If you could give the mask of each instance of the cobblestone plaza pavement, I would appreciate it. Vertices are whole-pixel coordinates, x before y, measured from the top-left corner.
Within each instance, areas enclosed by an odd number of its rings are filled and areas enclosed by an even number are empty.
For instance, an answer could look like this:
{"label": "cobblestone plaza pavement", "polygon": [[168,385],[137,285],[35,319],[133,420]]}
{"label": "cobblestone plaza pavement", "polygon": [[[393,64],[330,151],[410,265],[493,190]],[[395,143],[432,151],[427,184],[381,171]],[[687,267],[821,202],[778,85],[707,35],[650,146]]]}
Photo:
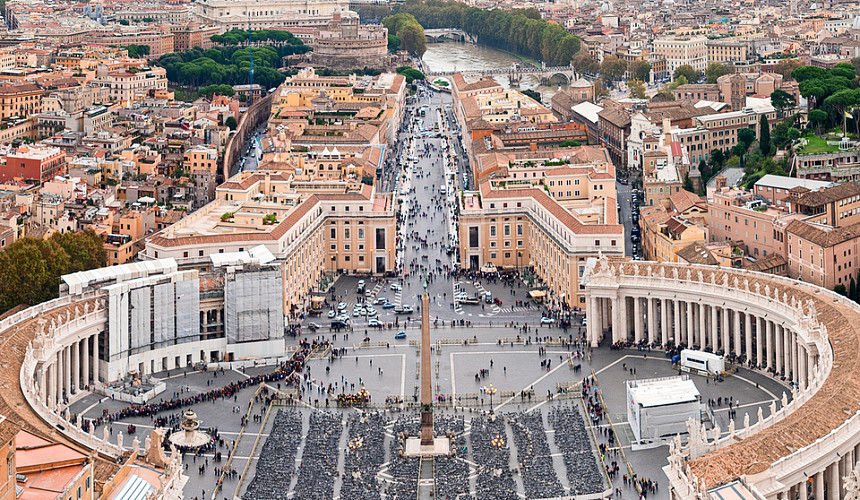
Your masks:
{"label": "cobblestone plaza pavement", "polygon": [[[666,464],[667,447],[638,451],[630,450],[631,431],[626,422],[624,381],[630,378],[651,378],[677,374],[662,352],[596,349],[568,362],[569,354],[581,352],[577,346],[534,341],[538,337],[563,335],[560,328],[546,327],[520,335],[532,343],[509,343],[517,338],[515,328],[479,326],[468,328],[432,328],[434,393],[446,401],[436,401],[436,432],[463,426],[454,441],[456,457],[451,464],[436,464],[436,488],[444,487],[444,475],[453,474],[463,493],[478,494],[478,498],[536,498],[525,491],[556,491],[568,496],[572,481],[581,481],[580,475],[567,472],[564,452],[551,417],[553,409],[572,408],[585,415],[577,383],[594,371],[610,419],[601,418],[595,427],[587,417],[581,438],[593,449],[607,443],[607,429],[614,429],[621,446],[612,443],[603,458],[607,468],[618,465],[620,471],[611,478],[600,465],[603,484],[594,489],[623,488],[622,498],[638,498],[638,492],[624,482],[627,462],[638,477],[656,481],[659,489],[648,497],[667,499],[661,467]],[[387,498],[413,498],[421,475],[419,493],[427,499],[432,486],[417,463],[397,458],[396,432],[417,427],[417,410],[389,410],[362,422],[349,416],[361,412],[371,415],[385,408],[387,397],[413,402],[418,390],[417,328],[408,328],[406,339],[394,340],[395,329],[371,332],[373,348],[360,346],[362,333],[338,334],[332,346],[347,349],[340,359],[312,359],[307,362],[311,385],[304,387],[303,401],[296,406],[269,405],[259,398],[248,410],[259,385],[240,390],[234,398],[192,404],[204,428],[216,427],[226,444],[217,448],[222,454],[222,462],[215,462],[212,452],[195,457],[187,453],[183,458],[190,478],[185,489],[186,498],[266,498],[244,494],[256,476],[269,462],[257,462],[279,411],[301,420],[303,439],[295,439],[294,466],[281,475],[279,496],[295,498],[381,498],[377,492],[363,496],[341,491],[364,491],[355,485],[357,475],[310,474],[299,467],[305,457],[323,457],[337,471],[361,469],[363,461],[348,457],[357,437],[366,437],[356,455],[365,450],[382,455],[358,479],[376,478]],[[788,390],[770,377],[743,369],[719,384],[693,376],[704,401],[732,396],[740,420],[747,412],[754,424],[758,406],[766,407]],[[218,372],[189,371],[156,374],[168,385],[162,399],[200,394],[256,374],[272,372],[273,366]],[[516,491],[503,492],[505,477],[493,477],[494,471],[481,466],[487,452],[486,437],[502,438],[492,450],[514,470],[521,456],[535,465],[510,475]],[[327,409],[339,415],[329,445],[319,452],[319,437],[309,432],[313,412],[322,416]],[[92,418],[120,410],[127,404],[89,397],[74,404],[71,411]],[[345,384],[347,393],[357,393],[363,386],[370,394],[372,405],[363,409],[336,408],[335,397]],[[152,429],[154,417],[134,417],[111,423],[112,433],[127,433],[132,423],[140,440]],[[495,415],[519,417],[490,422],[483,416],[490,408],[489,385],[498,390],[492,401]],[[227,468],[229,451],[233,456],[219,492],[213,497],[217,468]],[[728,427],[728,405],[713,408],[717,424]],[[330,490],[310,484],[294,495],[299,482],[330,482]],[[158,413],[158,417],[177,417],[186,408]],[[322,389],[337,383],[337,390],[327,399]],[[590,453],[591,463],[599,463],[600,452]],[[559,387],[573,387],[566,395],[558,395]],[[452,395],[458,396],[456,409],[449,406]],[[545,433],[534,433],[535,424],[542,424]],[[528,428],[528,441],[516,435]],[[312,436],[314,454],[305,445]],[[327,423],[314,417],[314,428]],[[272,392],[280,388],[275,382],[267,385]],[[376,444],[371,438],[374,432],[380,433]],[[331,340],[331,333],[317,336]],[[352,478],[347,487],[343,477]]]}

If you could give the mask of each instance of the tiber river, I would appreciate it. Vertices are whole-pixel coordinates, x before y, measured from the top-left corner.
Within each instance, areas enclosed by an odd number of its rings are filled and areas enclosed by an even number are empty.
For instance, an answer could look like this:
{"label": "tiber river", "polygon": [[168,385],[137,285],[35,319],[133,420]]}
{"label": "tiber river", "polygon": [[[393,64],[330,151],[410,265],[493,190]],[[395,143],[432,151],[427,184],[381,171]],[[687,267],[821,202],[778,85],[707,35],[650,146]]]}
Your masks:
{"label": "tiber river", "polygon": [[[468,71],[473,70],[510,68],[513,63],[518,61],[516,56],[487,47],[469,43],[451,42],[442,43],[429,43],[423,58],[425,65],[432,71]],[[541,86],[538,77],[531,75],[524,75],[520,83],[520,90],[532,89],[541,93],[543,103],[548,106],[552,97],[558,90],[558,86]],[[506,75],[493,75],[502,86],[507,88],[510,84]]]}

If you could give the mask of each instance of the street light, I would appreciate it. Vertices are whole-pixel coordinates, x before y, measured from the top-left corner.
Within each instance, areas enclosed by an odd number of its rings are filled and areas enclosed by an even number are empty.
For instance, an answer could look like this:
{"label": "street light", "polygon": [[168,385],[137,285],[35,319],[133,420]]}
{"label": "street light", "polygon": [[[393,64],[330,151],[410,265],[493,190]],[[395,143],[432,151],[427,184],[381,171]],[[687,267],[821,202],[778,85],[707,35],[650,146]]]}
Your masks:
{"label": "street light", "polygon": [[497,390],[491,383],[490,386],[484,391],[489,395],[490,399],[490,415],[494,414],[493,403],[492,404],[494,394],[497,393]]}

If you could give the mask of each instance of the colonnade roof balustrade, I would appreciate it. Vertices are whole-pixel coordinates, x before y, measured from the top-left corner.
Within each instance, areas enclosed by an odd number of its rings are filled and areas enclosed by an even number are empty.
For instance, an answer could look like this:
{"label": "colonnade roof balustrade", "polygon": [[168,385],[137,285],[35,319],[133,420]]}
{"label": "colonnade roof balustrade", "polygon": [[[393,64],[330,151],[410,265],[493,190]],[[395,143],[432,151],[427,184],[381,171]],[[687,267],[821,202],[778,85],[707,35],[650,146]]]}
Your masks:
{"label": "colonnade roof balustrade", "polygon": [[[832,349],[832,367],[818,391],[801,406],[778,422],[746,438],[686,462],[690,474],[709,489],[746,475],[764,472],[776,462],[814,443],[838,428],[849,419],[860,419],[860,306],[831,291],[795,280],[755,272],[717,267],[609,260],[597,259],[584,281],[600,287],[611,283],[617,286],[620,297],[623,289],[647,288],[650,280],[652,290],[659,290],[661,283],[673,282],[675,300],[708,301],[712,293],[705,287],[723,287],[727,298],[737,293],[746,301],[761,300],[775,311],[796,310],[799,327],[820,328],[820,332],[798,332],[809,338],[825,334]],[[831,353],[820,353],[828,359]],[[788,310],[784,305],[794,306]],[[704,293],[694,293],[698,289]]]}

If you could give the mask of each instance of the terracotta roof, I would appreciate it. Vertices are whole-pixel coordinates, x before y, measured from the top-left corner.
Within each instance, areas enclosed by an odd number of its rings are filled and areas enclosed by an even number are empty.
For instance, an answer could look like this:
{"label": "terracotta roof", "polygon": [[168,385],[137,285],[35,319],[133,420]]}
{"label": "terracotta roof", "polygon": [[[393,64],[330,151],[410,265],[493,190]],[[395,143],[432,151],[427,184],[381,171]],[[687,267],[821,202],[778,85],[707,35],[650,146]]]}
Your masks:
{"label": "terracotta roof", "polygon": [[785,266],[787,263],[784,257],[778,253],[773,252],[768,255],[751,262],[745,260],[744,268],[751,271],[766,272],[780,265]]}
{"label": "terracotta roof", "polygon": [[631,124],[631,117],[627,112],[610,107],[606,107],[598,113],[599,118],[613,124],[618,127],[624,128]]}
{"label": "terracotta roof", "polygon": [[670,197],[670,202],[672,206],[677,212],[682,213],[698,204],[706,202],[703,198],[691,192],[682,189]]}
{"label": "terracotta roof", "polygon": [[695,242],[677,251],[676,254],[679,258],[690,264],[715,265],[719,263],[709,250],[700,242]]}
{"label": "terracotta roof", "polygon": [[793,234],[803,239],[811,242],[819,246],[826,248],[860,237],[860,223],[842,227],[833,228],[828,230],[799,220],[794,220],[786,226],[786,232]]}
{"label": "terracotta roof", "polygon": [[[850,182],[845,183],[821,189],[817,191],[810,191],[798,196],[797,203],[804,206],[821,206],[829,203],[834,202],[854,196],[860,195],[860,185]],[[792,189],[791,192],[797,192]]]}

